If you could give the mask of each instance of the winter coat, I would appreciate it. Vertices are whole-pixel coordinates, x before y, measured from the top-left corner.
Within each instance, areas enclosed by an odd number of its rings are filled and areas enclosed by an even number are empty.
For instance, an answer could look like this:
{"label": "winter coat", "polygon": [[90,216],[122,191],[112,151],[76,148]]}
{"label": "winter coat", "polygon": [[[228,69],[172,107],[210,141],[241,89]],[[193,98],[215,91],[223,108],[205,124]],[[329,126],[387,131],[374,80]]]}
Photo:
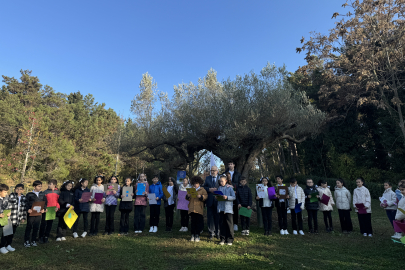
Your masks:
{"label": "winter coat", "polygon": [[27,201],[26,205],[26,209],[27,211],[31,209],[32,207],[33,202],[38,202],[43,201],[45,202],[44,207],[45,210],[47,207],[47,198],[44,194],[43,192],[39,192],[38,197],[34,192],[30,192],[26,194],[26,199]]}
{"label": "winter coat", "polygon": [[146,206],[147,204],[147,196],[149,189],[149,185],[146,181],[144,182],[146,186],[145,187],[145,195],[136,195],[136,192],[138,184],[142,184],[143,183],[138,183],[134,186],[134,190],[135,198],[134,205],[139,205]]}
{"label": "winter coat", "polygon": [[[133,204],[132,200],[130,201],[123,201],[121,197],[123,190],[124,186],[120,189],[120,193],[119,196],[121,199],[119,206],[119,211],[124,211],[131,212],[133,209]],[[130,193],[136,194],[135,193],[134,189],[132,192],[130,190]]]}
{"label": "winter coat", "polygon": [[75,206],[74,205],[75,203],[75,199],[74,194],[72,190],[65,190],[61,192],[59,196],[59,201],[60,209],[57,213],[59,214],[59,216],[66,213],[71,205]]}
{"label": "winter coat", "polygon": [[82,195],[82,193],[86,192],[90,192],[91,191],[87,188],[86,187],[83,191],[82,187],[80,187],[76,189],[74,193],[75,195],[75,209],[74,209],[76,213],[86,212],[86,213],[90,212],[90,203],[88,202],[84,202],[80,203],[79,200],[81,199]]}
{"label": "winter coat", "polygon": [[[175,185],[173,187],[173,198],[172,198],[174,202],[174,204],[175,206],[177,202],[178,192],[178,187],[179,186]],[[164,202],[164,207],[165,207],[169,206],[168,199],[163,193],[163,197],[162,198]],[[166,188],[167,190],[167,185]]]}
{"label": "winter coat", "polygon": [[11,214],[10,219],[13,225],[18,226],[19,226],[22,220],[27,220],[26,198],[25,196],[21,194],[20,201],[20,207],[18,207],[19,201],[18,194],[16,193],[12,193],[9,195],[8,202],[8,208],[11,209]]}
{"label": "winter coat", "polygon": [[326,188],[318,187],[317,189],[319,193],[319,198],[321,199],[323,194],[324,194],[330,197],[328,204],[328,206],[320,202],[322,201],[319,201],[319,210],[322,211],[333,211],[333,207],[332,204],[335,204],[333,198],[332,194],[329,188],[327,186]]}
{"label": "winter coat", "polygon": [[51,190],[53,189],[48,189],[43,192],[47,199],[47,206],[50,207],[55,207],[58,209],[60,209],[60,206],[58,200],[60,195],[60,191],[57,189]]}
{"label": "winter coat", "polygon": [[385,190],[382,197],[384,197],[387,201],[387,205],[389,205],[385,208],[383,209],[388,210],[396,210],[397,208],[396,200],[396,196],[395,192],[393,192],[391,188],[389,188]]}
{"label": "winter coat", "polygon": [[163,191],[161,182],[160,181],[155,184],[150,185],[149,188],[149,193],[155,193],[156,197],[157,205],[161,205],[161,200],[163,196]]}
{"label": "winter coat", "polygon": [[116,194],[106,195],[108,194],[104,193],[105,201],[105,205],[109,205],[107,206],[113,205],[117,205],[118,203],[117,197],[118,198],[119,198],[120,190],[120,185],[118,185],[118,192],[117,190]]}
{"label": "winter coat", "polygon": [[308,198],[308,195],[310,195],[319,191],[317,189],[314,185],[310,187],[308,186],[304,189],[305,197],[305,208],[308,210],[318,210],[319,208],[319,203],[318,201],[312,202],[310,202],[310,198]]}
{"label": "winter coat", "polygon": [[4,210],[10,209],[9,208],[8,197],[3,197],[5,198],[0,197],[0,214],[4,212]]}
{"label": "winter coat", "polygon": [[226,214],[233,214],[233,202],[236,198],[235,193],[232,187],[233,186],[219,186],[217,191],[221,191],[224,195],[228,196],[227,197],[226,201],[218,201],[217,208],[218,214],[219,212],[223,212]]}
{"label": "winter coat", "polygon": [[[405,218],[405,214],[404,214],[399,210],[397,210],[395,218],[395,220],[404,220]],[[398,205],[398,209],[399,208],[403,210],[405,210],[405,197],[401,197],[403,198],[399,201]]]}
{"label": "winter coat", "polygon": [[355,209],[356,213],[357,212],[359,211],[356,209],[356,204],[358,204],[363,203],[366,208],[367,213],[371,213],[371,197],[369,191],[366,187],[362,186],[363,187],[356,187],[358,188],[354,189],[353,196],[353,205]]}
{"label": "winter coat", "polygon": [[242,207],[246,207],[248,206],[252,207],[252,193],[250,187],[246,185],[239,185],[238,190],[237,194],[236,192],[236,197],[237,203],[241,205]]}
{"label": "winter coat", "polygon": [[[296,185],[295,187],[288,187],[289,197],[289,208],[291,209],[295,209],[295,204],[297,199],[298,200],[298,204],[301,203],[301,207],[300,207],[303,211],[305,208],[305,194],[303,190],[300,186]],[[295,189],[296,188],[297,196],[296,198]]]}
{"label": "winter coat", "polygon": [[202,215],[203,215],[204,211],[204,201],[206,201],[208,197],[208,195],[206,191],[203,187],[201,187],[197,190],[197,194],[202,196],[199,198],[192,198],[188,195],[186,195],[186,200],[190,201],[189,202],[188,209],[189,207],[188,213],[196,213]]}
{"label": "winter coat", "polygon": [[[90,212],[103,212],[104,210],[104,202],[100,203],[102,204],[97,204],[93,201],[91,202],[90,203]],[[91,199],[93,200],[95,197],[95,193],[102,193],[104,196],[104,185],[97,186],[95,183],[91,188],[90,191],[92,194]]]}
{"label": "winter coat", "polygon": [[341,188],[335,187],[335,189],[334,193],[336,201],[336,205],[337,209],[346,210],[350,210],[351,208],[351,195],[350,191],[345,188],[347,187],[343,187]]}

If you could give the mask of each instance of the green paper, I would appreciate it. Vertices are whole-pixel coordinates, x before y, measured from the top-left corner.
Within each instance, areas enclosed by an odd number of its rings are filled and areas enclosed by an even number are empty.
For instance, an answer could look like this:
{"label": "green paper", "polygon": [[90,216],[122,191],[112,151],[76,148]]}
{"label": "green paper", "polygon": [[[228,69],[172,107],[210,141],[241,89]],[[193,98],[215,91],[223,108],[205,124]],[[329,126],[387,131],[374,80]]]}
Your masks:
{"label": "green paper", "polygon": [[8,225],[8,216],[7,216],[9,212],[10,214],[11,210],[5,210],[3,211],[4,217],[2,218],[0,218],[0,226],[4,226]]}
{"label": "green paper", "polygon": [[310,202],[313,203],[311,202],[315,202],[319,201],[319,198],[315,197],[320,194],[318,193],[320,192],[316,192],[308,195],[311,195]]}
{"label": "green paper", "polygon": [[46,218],[44,219],[49,220],[55,220],[56,216],[56,207],[47,207]]}
{"label": "green paper", "polygon": [[223,195],[213,195],[216,197],[217,201],[226,201],[223,197]]}
{"label": "green paper", "polygon": [[243,216],[248,217],[250,218],[252,213],[252,209],[248,209],[244,207],[241,207],[239,210],[239,215]]}
{"label": "green paper", "polygon": [[400,241],[404,244],[405,244],[405,236],[401,238]]}

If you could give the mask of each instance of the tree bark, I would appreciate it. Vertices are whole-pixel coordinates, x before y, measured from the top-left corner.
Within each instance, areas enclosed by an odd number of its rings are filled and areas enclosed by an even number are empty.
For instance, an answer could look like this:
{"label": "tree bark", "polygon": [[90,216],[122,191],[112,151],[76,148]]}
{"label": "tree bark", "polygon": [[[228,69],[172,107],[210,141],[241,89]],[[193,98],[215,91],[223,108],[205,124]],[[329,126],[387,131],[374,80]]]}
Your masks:
{"label": "tree bark", "polygon": [[24,179],[27,165],[28,159],[30,153],[32,140],[33,132],[33,130],[35,121],[33,118],[32,123],[30,130],[30,134],[29,138],[27,151],[25,155],[25,158],[22,170],[21,171],[21,180],[20,178],[21,183],[24,183]]}

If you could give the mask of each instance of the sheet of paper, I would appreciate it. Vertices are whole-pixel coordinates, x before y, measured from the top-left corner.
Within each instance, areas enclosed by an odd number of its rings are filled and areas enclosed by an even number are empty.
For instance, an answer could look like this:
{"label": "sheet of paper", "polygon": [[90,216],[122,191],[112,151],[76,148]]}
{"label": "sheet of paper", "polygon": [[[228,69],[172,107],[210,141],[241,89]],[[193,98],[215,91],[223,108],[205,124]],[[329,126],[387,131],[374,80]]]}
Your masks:
{"label": "sheet of paper", "polygon": [[252,209],[248,209],[244,207],[241,207],[239,210],[239,215],[243,216],[248,217],[250,218],[252,213]]}
{"label": "sheet of paper", "polygon": [[380,202],[383,203],[385,203],[383,202],[388,200],[384,197],[379,197]]}
{"label": "sheet of paper", "polygon": [[190,196],[192,198],[197,198],[198,193],[197,192],[195,188],[187,188],[187,192]]}
{"label": "sheet of paper", "polygon": [[330,197],[324,194],[323,194],[321,198],[320,202],[326,205],[328,205],[330,198]]}
{"label": "sheet of paper", "polygon": [[166,187],[165,186],[161,189],[163,189],[163,192],[167,200],[170,196],[171,198],[171,196]]}
{"label": "sheet of paper", "polygon": [[120,200],[125,201],[132,201],[132,197],[131,194],[133,194],[133,188],[131,185],[130,187],[124,186],[122,189],[122,195],[126,196]]}
{"label": "sheet of paper", "polygon": [[268,196],[270,200],[272,200],[277,199],[276,194],[275,187],[269,187],[268,189],[267,187]]}
{"label": "sheet of paper", "polygon": [[146,188],[146,184],[144,183],[138,183],[136,189],[137,187],[137,191],[136,195],[144,195],[144,194]]}
{"label": "sheet of paper", "polygon": [[108,183],[110,184],[105,184],[104,186],[104,190],[106,190],[106,195],[111,195],[115,194],[112,192],[115,190],[117,193],[118,191],[118,184],[116,183]]}
{"label": "sheet of paper", "polygon": [[89,201],[91,198],[92,193],[90,192],[83,192],[81,197],[82,201],[81,203],[84,203],[89,202]]}
{"label": "sheet of paper", "polygon": [[13,235],[11,234],[15,233],[13,231],[13,227],[12,223],[10,219],[8,219],[8,224],[3,227],[3,236]]}
{"label": "sheet of paper", "polygon": [[302,203],[297,204],[295,206],[295,210],[294,208],[295,213],[297,213],[302,212],[302,211],[301,207]]}
{"label": "sheet of paper", "polygon": [[149,193],[148,196],[150,206],[152,204],[157,204],[156,197],[155,193]]}
{"label": "sheet of paper", "polygon": [[75,212],[72,207],[70,207],[64,216],[64,220],[67,226],[68,226],[70,230],[71,228],[76,221],[78,217],[76,213]]}
{"label": "sheet of paper", "polygon": [[102,204],[103,194],[104,193],[96,193],[94,194],[95,202],[93,203],[98,204]]}
{"label": "sheet of paper", "polygon": [[177,205],[177,209],[182,210],[188,210],[189,201],[185,199],[187,193],[188,192],[179,190],[178,193],[178,200],[179,198]]}
{"label": "sheet of paper", "polygon": [[265,193],[266,191],[263,184],[256,184],[256,191],[257,195],[259,198],[263,198],[265,197]]}
{"label": "sheet of paper", "polygon": [[311,195],[310,202],[313,203],[311,202],[315,202],[319,201],[319,198],[316,197],[319,196],[319,192],[315,192],[315,193],[308,194]]}
{"label": "sheet of paper", "polygon": [[48,220],[55,220],[56,216],[56,207],[47,207],[47,210],[45,219]]}
{"label": "sheet of paper", "polygon": [[28,215],[33,216],[40,216],[43,214],[40,211],[44,208],[45,204],[45,201],[37,201],[33,202],[31,210],[33,211]]}
{"label": "sheet of paper", "polygon": [[4,217],[2,218],[0,218],[0,226],[6,226],[8,224],[8,220],[9,218],[7,216],[9,212],[10,214],[11,210],[7,209],[9,210],[5,210],[3,211]]}

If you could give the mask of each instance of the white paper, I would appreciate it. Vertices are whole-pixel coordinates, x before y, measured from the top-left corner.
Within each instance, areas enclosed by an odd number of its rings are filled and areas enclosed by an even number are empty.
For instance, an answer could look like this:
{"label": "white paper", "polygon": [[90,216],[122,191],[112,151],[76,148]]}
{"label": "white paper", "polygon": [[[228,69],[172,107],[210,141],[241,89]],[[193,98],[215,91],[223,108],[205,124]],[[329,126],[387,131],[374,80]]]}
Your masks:
{"label": "white paper", "polygon": [[279,195],[286,195],[286,190],[284,189],[279,189]]}
{"label": "white paper", "polygon": [[8,221],[8,225],[4,226],[3,229],[3,236],[5,236],[12,235],[13,233],[13,228],[12,223],[9,217]]}
{"label": "white paper", "polygon": [[385,199],[387,202],[388,200],[386,198],[382,197],[380,197],[380,202],[383,203]]}
{"label": "white paper", "polygon": [[265,198],[265,192],[267,191],[264,186],[263,184],[257,184],[256,186],[257,196],[260,198]]}
{"label": "white paper", "polygon": [[148,196],[149,200],[149,204],[157,204],[156,197],[155,193],[149,193]]}
{"label": "white paper", "polygon": [[38,214],[41,210],[41,206],[35,206],[34,205],[33,210],[38,212]]}

